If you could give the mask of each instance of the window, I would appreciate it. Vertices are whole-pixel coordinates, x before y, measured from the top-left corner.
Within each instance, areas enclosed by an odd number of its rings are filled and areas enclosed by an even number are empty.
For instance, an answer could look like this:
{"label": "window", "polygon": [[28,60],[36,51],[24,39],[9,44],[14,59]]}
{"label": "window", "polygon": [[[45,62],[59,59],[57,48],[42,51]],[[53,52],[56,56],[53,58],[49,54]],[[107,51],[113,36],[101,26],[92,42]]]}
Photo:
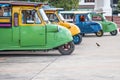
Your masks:
{"label": "window", "polygon": [[0,4],[0,16],[4,17],[11,16],[11,8],[9,4]]}
{"label": "window", "polygon": [[39,9],[40,15],[42,15],[42,17],[45,22],[49,22],[48,18],[45,13],[43,9]]}
{"label": "window", "polygon": [[75,14],[65,14],[62,16],[66,19],[73,19],[74,15]]}
{"label": "window", "polygon": [[12,5],[8,4],[1,3],[0,6],[0,28],[8,28],[12,27],[12,24],[11,17],[12,19],[11,14],[11,6]]}
{"label": "window", "polygon": [[55,14],[51,14],[47,13],[47,17],[49,18],[50,22],[58,22],[59,21],[56,15]]}
{"label": "window", "polygon": [[37,12],[34,10],[23,10],[22,13],[22,23],[25,24],[40,24],[41,22],[41,21],[38,16]]}
{"label": "window", "polygon": [[103,20],[101,16],[92,16],[92,20],[95,21],[102,21]]}
{"label": "window", "polygon": [[118,0],[113,0],[113,4],[117,4],[118,2]]}
{"label": "window", "polygon": [[66,20],[64,18],[60,13],[58,14],[61,20],[64,21]]}
{"label": "window", "polygon": [[76,15],[72,14],[67,13],[69,14],[65,13],[66,14],[62,13],[62,15],[65,20],[66,21],[71,23],[75,22],[75,16]]}
{"label": "window", "polygon": [[95,2],[95,0],[85,0],[85,2]]}

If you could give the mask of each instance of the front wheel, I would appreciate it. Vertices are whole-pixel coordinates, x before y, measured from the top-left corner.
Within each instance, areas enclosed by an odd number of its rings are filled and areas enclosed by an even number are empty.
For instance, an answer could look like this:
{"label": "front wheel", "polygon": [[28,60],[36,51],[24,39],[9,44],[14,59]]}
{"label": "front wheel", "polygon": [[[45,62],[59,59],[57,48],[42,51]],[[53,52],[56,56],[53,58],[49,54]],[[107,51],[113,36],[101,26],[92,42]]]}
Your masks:
{"label": "front wheel", "polygon": [[99,37],[103,36],[103,31],[101,30],[95,33],[97,37]]}
{"label": "front wheel", "polygon": [[109,33],[113,36],[117,35],[118,31],[117,33],[117,30],[115,30]]}
{"label": "front wheel", "polygon": [[73,42],[69,42],[59,47],[58,48],[59,52],[63,55],[69,55],[74,51],[75,47]]}
{"label": "front wheel", "polygon": [[82,36],[80,34],[76,34],[78,35],[73,36],[73,40],[74,44],[80,44],[82,41]]}

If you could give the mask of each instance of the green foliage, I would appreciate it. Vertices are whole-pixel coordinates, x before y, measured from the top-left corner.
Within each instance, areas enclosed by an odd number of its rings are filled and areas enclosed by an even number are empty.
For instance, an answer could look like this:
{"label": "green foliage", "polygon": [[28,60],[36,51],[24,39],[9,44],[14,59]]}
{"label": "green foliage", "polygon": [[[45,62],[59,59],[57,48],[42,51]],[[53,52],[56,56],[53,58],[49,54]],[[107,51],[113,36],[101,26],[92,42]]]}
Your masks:
{"label": "green foliage", "polygon": [[48,0],[34,0],[32,1],[41,2],[48,2]]}
{"label": "green foliage", "polygon": [[57,7],[64,8],[64,10],[66,10],[77,9],[78,8],[79,0],[49,0],[48,3],[53,6]]}
{"label": "green foliage", "polygon": [[119,11],[120,9],[120,0],[118,0],[118,4],[117,7]]}
{"label": "green foliage", "polygon": [[81,0],[23,0],[25,1],[38,2],[47,2],[52,6],[54,6],[60,8],[64,8],[64,10],[78,9],[79,5],[79,1]]}
{"label": "green foliage", "polygon": [[48,2],[48,0],[20,0],[22,1],[26,1],[37,2]]}

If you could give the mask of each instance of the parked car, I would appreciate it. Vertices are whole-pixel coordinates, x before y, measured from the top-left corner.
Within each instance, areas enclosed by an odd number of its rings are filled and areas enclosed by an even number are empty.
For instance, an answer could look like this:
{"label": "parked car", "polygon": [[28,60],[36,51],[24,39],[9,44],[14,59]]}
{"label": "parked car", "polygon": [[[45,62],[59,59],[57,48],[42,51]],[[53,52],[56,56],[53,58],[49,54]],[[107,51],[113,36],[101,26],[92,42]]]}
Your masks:
{"label": "parked car", "polygon": [[103,14],[104,13],[97,13],[93,12],[95,13],[90,13],[90,19],[93,21],[99,22],[102,26],[103,33],[104,32],[111,32],[109,33],[113,36],[117,35],[118,31],[117,30],[117,24],[115,22],[109,21],[107,20]]}
{"label": "parked car", "polygon": [[78,26],[80,28],[82,36],[83,35],[90,33],[94,33],[97,35],[95,36],[101,37],[103,34],[103,32],[101,24],[97,22],[93,21],[92,21],[88,18],[90,17],[88,13],[89,12],[81,11],[62,11],[60,12],[66,20],[67,21],[71,22]]}
{"label": "parked car", "polygon": [[59,9],[61,8],[48,8],[43,10],[45,11],[45,12],[48,18],[52,23],[61,25],[61,26],[65,27],[70,30],[71,33],[73,37],[73,40],[74,44],[80,44],[82,41],[82,36],[80,34],[80,29],[77,27],[79,26],[77,26],[72,23],[70,23],[64,20],[63,16],[59,13]]}
{"label": "parked car", "polygon": [[[69,30],[61,26],[53,24],[50,24],[48,23],[49,21],[43,9],[40,9],[40,5],[42,5],[42,3],[27,2],[5,1],[0,1],[0,39],[0,50],[37,50],[43,50],[58,49],[61,54],[63,55],[67,55],[71,54],[74,50],[74,44],[72,41],[73,39],[71,34]],[[4,14],[5,12],[5,16]]]}

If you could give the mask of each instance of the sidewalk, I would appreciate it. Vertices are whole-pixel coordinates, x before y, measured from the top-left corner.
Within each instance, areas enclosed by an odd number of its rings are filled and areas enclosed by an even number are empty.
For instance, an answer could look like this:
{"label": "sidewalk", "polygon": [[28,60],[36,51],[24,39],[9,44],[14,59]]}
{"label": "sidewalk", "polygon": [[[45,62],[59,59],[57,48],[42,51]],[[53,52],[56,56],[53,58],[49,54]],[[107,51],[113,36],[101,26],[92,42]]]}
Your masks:
{"label": "sidewalk", "polygon": [[[47,53],[45,52],[23,52],[27,55],[4,55],[0,56],[0,80],[119,80],[120,78],[120,34],[119,34],[116,36],[112,36],[108,34],[105,34],[105,35],[101,37],[97,37],[94,35],[87,35],[84,37],[83,38],[83,43],[82,41],[81,45],[76,45],[75,48],[76,46],[74,53],[71,55],[65,56],[61,56],[58,51],[51,51]],[[100,44],[100,46],[99,48],[96,44],[96,42]]]}

